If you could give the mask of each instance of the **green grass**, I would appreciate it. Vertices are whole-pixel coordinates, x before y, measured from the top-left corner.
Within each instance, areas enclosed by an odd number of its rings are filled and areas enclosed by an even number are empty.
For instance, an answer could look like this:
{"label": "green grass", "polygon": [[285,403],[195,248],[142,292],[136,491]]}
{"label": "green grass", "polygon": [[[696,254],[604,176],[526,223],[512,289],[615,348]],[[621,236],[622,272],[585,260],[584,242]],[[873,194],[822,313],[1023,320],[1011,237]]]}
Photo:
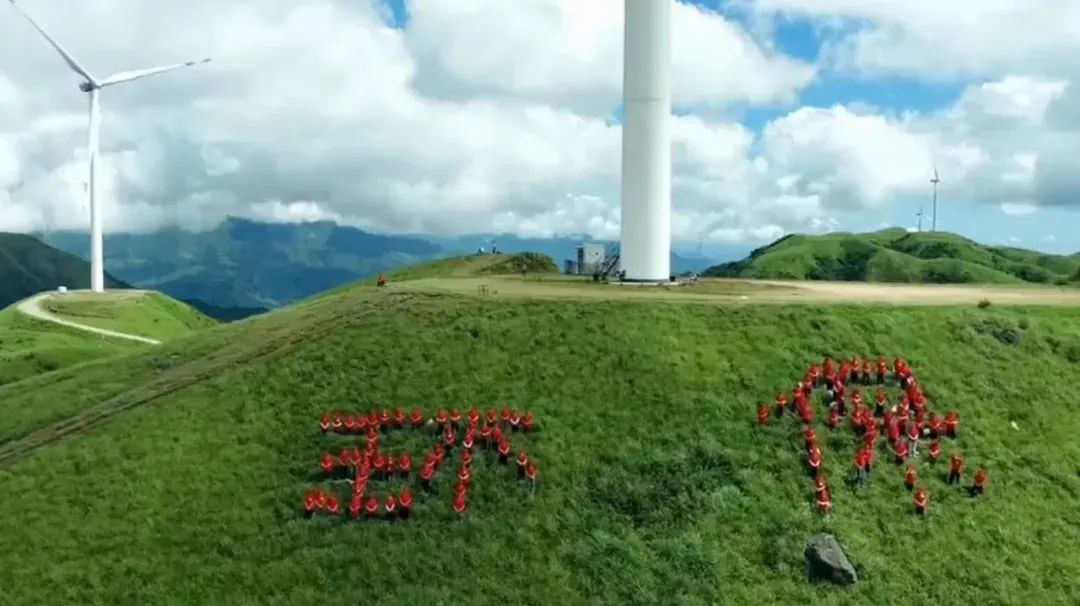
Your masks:
{"label": "green grass", "polygon": [[63,318],[90,326],[162,340],[173,339],[215,325],[215,321],[187,305],[160,293],[143,291],[113,291],[102,294],[78,293],[51,297],[43,302],[42,306],[47,310]]}
{"label": "green grass", "polygon": [[37,375],[51,372],[75,365],[132,351],[140,347],[137,343],[94,335],[32,319],[20,313],[13,306],[0,311],[0,388]]}
{"label": "green grass", "polygon": [[[1053,308],[715,307],[658,302],[493,300],[359,287],[242,323],[210,329],[113,363],[56,373],[65,381],[35,380],[34,389],[0,392],[0,437],[9,412],[37,407],[48,409],[5,435],[21,435],[103,401],[118,409],[144,398],[148,400],[88,432],[0,465],[0,519],[0,583],[8,603],[395,603],[634,604],[679,603],[1075,603],[1080,576],[1079,409],[1069,381],[1080,362],[1080,321],[1070,310]],[[535,412],[542,431],[522,443],[541,462],[541,492],[533,499],[501,469],[478,463],[468,519],[454,520],[444,470],[440,495],[418,501],[416,519],[399,524],[310,521],[296,515],[300,497],[324,449],[349,440],[323,437],[314,425],[322,410],[398,403],[425,407],[512,403]],[[835,516],[826,521],[812,511],[809,479],[802,473],[799,430],[792,422],[757,428],[755,405],[790,387],[808,363],[825,355],[904,355],[913,363],[935,406],[961,412],[962,434],[955,446],[973,465],[987,465],[992,483],[985,498],[969,499],[932,476],[925,479],[933,501],[929,519],[915,518],[899,472],[879,462],[870,488],[861,494],[844,487],[855,439],[842,430],[823,439],[826,470],[834,485]],[[811,533],[835,532],[859,568],[862,583],[845,591],[805,583],[801,552]],[[151,368],[163,356],[172,362],[165,372]],[[391,450],[417,441],[393,436]]]}
{"label": "green grass", "polygon": [[889,229],[866,234],[836,233],[816,236],[802,235],[787,236],[768,246],[753,251],[747,259],[710,268],[705,275],[728,277],[893,282],[964,283],[1067,283],[1080,277],[1080,258],[1046,254],[1015,248],[982,245],[957,235],[943,232],[910,233],[901,229]]}

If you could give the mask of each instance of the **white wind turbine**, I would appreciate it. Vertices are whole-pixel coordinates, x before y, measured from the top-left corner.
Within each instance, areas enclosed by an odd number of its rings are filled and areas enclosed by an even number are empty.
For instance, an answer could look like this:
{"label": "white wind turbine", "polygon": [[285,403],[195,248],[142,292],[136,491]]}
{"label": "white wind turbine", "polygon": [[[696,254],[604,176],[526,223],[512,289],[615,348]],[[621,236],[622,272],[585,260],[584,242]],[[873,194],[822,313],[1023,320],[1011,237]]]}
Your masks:
{"label": "white wind turbine", "polygon": [[89,127],[88,152],[89,172],[87,186],[89,197],[90,216],[91,264],[91,291],[104,292],[103,245],[102,214],[98,205],[97,178],[97,165],[99,150],[101,115],[100,90],[106,87],[127,82],[210,61],[210,58],[172,65],[120,72],[103,79],[96,78],[83,67],[13,0],[8,1],[24,16],[61,56],[67,65],[77,74],[86,80],[78,86],[81,91],[89,94]]}

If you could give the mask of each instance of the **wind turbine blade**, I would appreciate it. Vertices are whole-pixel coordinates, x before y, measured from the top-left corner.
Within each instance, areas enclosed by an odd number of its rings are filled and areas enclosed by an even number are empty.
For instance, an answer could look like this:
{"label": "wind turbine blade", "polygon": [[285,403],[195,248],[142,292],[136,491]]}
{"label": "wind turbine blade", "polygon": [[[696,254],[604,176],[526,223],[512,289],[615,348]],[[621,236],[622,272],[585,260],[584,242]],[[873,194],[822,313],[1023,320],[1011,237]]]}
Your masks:
{"label": "wind turbine blade", "polygon": [[99,83],[99,86],[103,87],[135,80],[183,68],[209,62],[211,58],[207,58],[200,61],[189,61],[184,63],[138,70],[123,71],[106,78]]}
{"label": "wind turbine blade", "polygon": [[29,21],[32,25],[50,44],[59,53],[70,68],[74,71],[94,84],[98,84],[95,78],[84,68],[55,40],[13,0],[9,0],[13,7]]}
{"label": "wind turbine blade", "polygon": [[936,168],[936,164],[934,167],[934,177],[935,181],[940,181],[937,167]]}

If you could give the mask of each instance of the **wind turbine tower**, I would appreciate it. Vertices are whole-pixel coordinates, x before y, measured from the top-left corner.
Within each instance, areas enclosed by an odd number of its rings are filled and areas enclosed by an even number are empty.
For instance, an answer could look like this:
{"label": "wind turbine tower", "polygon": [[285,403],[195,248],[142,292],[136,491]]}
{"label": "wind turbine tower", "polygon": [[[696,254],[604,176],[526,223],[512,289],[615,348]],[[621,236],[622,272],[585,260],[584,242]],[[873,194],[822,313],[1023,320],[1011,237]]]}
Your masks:
{"label": "wind turbine tower", "polygon": [[671,17],[673,0],[625,0],[623,99],[624,118],[623,124],[621,184],[621,243],[620,258],[626,281],[647,282],[668,282],[670,275],[671,230],[671,139],[670,134],[672,46]]}
{"label": "wind turbine tower", "polygon": [[930,181],[932,184],[933,189],[932,216],[932,232],[936,232],[937,199],[937,191],[940,180],[937,168],[934,165],[934,176]]}
{"label": "wind turbine tower", "polygon": [[8,0],[28,21],[60,55],[66,64],[84,80],[79,86],[80,91],[89,95],[88,175],[87,188],[89,198],[91,255],[91,291],[104,292],[103,239],[102,216],[98,198],[98,181],[97,177],[101,118],[100,91],[104,88],[198,64],[209,62],[210,58],[172,65],[120,72],[103,79],[96,78],[88,71],[56,41],[13,0]]}
{"label": "wind turbine tower", "polygon": [[922,233],[922,224],[924,215],[924,211],[921,205],[916,215],[917,217],[917,231]]}

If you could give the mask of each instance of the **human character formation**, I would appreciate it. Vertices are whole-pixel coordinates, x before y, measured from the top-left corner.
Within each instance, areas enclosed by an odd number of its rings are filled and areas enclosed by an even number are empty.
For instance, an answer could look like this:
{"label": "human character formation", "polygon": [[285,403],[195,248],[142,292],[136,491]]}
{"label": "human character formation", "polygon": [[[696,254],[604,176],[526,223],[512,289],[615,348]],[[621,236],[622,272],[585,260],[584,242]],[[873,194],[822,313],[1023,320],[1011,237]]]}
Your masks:
{"label": "human character formation", "polygon": [[[810,366],[789,395],[785,392],[777,395],[773,406],[763,403],[758,406],[757,420],[760,426],[770,425],[774,415],[778,422],[785,417],[794,417],[802,429],[806,469],[814,484],[815,503],[819,513],[828,514],[833,510],[828,483],[823,471],[824,460],[813,423],[815,415],[814,397],[816,389],[821,391],[820,406],[824,407],[825,425],[830,432],[842,430],[843,419],[847,418],[851,430],[859,444],[853,456],[854,471],[851,482],[860,489],[868,486],[876,454],[883,452],[895,466],[903,468],[903,486],[911,493],[914,510],[918,515],[926,515],[930,505],[930,497],[913,462],[924,455],[930,466],[938,464],[942,451],[942,440],[956,440],[960,430],[960,419],[956,410],[940,415],[930,409],[930,402],[909,364],[901,357],[895,357],[890,365],[883,356],[875,360],[854,358],[837,362],[829,358]],[[963,474],[966,463],[959,452],[954,451],[949,456],[946,486],[964,486]],[[978,467],[967,490],[972,497],[984,494],[988,480],[986,468]],[[899,388],[899,397],[890,397],[888,389]]]}
{"label": "human character formation", "polygon": [[[440,410],[432,417],[417,408],[407,414],[403,408],[375,410],[364,413],[324,413],[320,419],[319,429],[323,435],[346,437],[356,436],[364,444],[341,446],[336,453],[325,452],[319,462],[321,478],[330,483],[349,486],[352,492],[346,504],[331,488],[310,488],[303,495],[303,514],[308,518],[317,516],[344,517],[354,520],[406,520],[414,515],[414,507],[418,499],[435,496],[440,492],[436,475],[457,457],[456,471],[450,472],[456,482],[451,505],[456,514],[464,517],[469,507],[468,492],[474,480],[474,463],[484,457],[499,466],[517,466],[517,479],[526,485],[530,494],[536,494],[539,469],[537,461],[521,448],[511,463],[512,439],[534,433],[538,429],[533,414],[505,406],[500,413],[490,408],[484,415],[474,406],[464,418],[458,409]],[[428,444],[421,463],[415,466],[412,455],[406,450],[393,454],[386,444],[392,432],[408,432]]]}

